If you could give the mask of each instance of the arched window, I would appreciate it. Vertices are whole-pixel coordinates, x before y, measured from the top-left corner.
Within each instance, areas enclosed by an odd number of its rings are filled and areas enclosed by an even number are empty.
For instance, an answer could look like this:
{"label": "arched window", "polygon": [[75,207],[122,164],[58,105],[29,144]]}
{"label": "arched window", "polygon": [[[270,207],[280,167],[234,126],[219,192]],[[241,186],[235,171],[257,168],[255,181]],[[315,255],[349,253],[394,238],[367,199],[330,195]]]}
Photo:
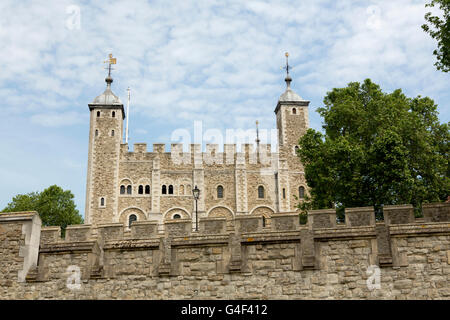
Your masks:
{"label": "arched window", "polygon": [[143,194],[143,185],[139,185],[138,190],[138,194]]}
{"label": "arched window", "polygon": [[305,190],[303,186],[300,186],[299,189],[299,198],[302,199],[304,198],[304,194]]}
{"label": "arched window", "polygon": [[179,214],[175,214],[173,217],[173,219],[181,219],[181,215]]}
{"label": "arched window", "polygon": [[179,195],[184,195],[184,185],[180,185],[179,188]]}
{"label": "arched window", "polygon": [[113,129],[111,132],[111,136],[114,137],[115,133],[115,131]]}
{"label": "arched window", "polygon": [[151,186],[147,185],[145,187],[145,194],[150,194],[150,187]]}
{"label": "arched window", "polygon": [[122,185],[120,187],[120,194],[125,194],[125,187],[126,186]]}
{"label": "arched window", "polygon": [[115,118],[115,111],[112,111],[112,117]]}
{"label": "arched window", "polygon": [[217,198],[223,198],[223,190],[224,192],[223,186],[218,186],[217,189]]}
{"label": "arched window", "polygon": [[166,185],[163,185],[162,188],[162,194],[167,194],[167,189]]}
{"label": "arched window", "polygon": [[258,198],[264,198],[264,188],[263,186],[259,186],[258,189]]}
{"label": "arched window", "polygon": [[174,191],[173,186],[174,185],[169,185],[168,192],[168,194],[173,194]]}
{"label": "arched window", "polygon": [[100,206],[103,206],[101,207],[105,206],[105,199],[102,197],[100,200]]}
{"label": "arched window", "polygon": [[132,187],[133,186],[129,185],[127,187],[127,194],[130,194],[131,196],[132,192]]}
{"label": "arched window", "polygon": [[293,114],[296,114],[296,108],[293,108],[292,111]]}
{"label": "arched window", "polygon": [[133,214],[129,216],[129,222],[128,220],[129,224],[128,227],[131,227],[131,224],[135,221],[137,221],[137,216]]}
{"label": "arched window", "polygon": [[95,130],[95,137],[98,137],[98,130]]}
{"label": "arched window", "polygon": [[100,117],[100,111],[97,111],[97,117]]}
{"label": "arched window", "polygon": [[262,226],[265,227],[266,227],[266,220],[265,216],[262,216]]}
{"label": "arched window", "polygon": [[298,154],[299,148],[300,147],[296,145],[294,148],[294,155],[297,156]]}
{"label": "arched window", "polygon": [[284,187],[282,190],[283,195],[283,199],[287,198],[286,197],[286,191]]}

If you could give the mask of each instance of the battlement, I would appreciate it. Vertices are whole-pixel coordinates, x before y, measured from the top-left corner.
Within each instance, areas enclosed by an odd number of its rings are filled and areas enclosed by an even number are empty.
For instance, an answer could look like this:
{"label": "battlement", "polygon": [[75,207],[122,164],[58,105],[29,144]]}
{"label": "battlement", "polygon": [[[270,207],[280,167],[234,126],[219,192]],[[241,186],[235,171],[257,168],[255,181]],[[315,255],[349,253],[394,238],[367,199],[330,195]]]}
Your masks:
{"label": "battlement", "polygon": [[122,223],[115,223],[101,224],[96,227],[89,225],[67,225],[65,239],[61,239],[61,227],[42,227],[41,232],[41,245],[63,241],[67,242],[88,241],[102,238],[103,240],[144,239],[151,239],[163,237],[179,237],[200,236],[214,234],[228,234],[263,233],[308,230],[323,232],[323,229],[329,229],[352,230],[358,227],[374,227],[381,224],[389,227],[406,224],[420,224],[424,226],[431,223],[439,223],[450,222],[450,203],[430,203],[423,206],[424,218],[415,218],[413,205],[384,206],[384,222],[375,222],[374,207],[345,208],[345,222],[337,223],[336,209],[312,210],[308,212],[307,224],[301,224],[298,212],[272,214],[271,218],[266,218],[261,215],[237,215],[231,222],[231,228],[228,220],[224,218],[199,218],[199,231],[195,233],[195,223],[188,219],[179,219],[169,220],[162,224],[157,221],[142,221],[134,222],[129,228]]}
{"label": "battlement", "polygon": [[[191,280],[212,284],[211,290],[204,290],[204,297],[217,298],[256,298],[251,292],[254,287],[271,298],[323,297],[322,284],[310,285],[315,278],[325,279],[323,285],[334,290],[327,295],[337,298],[394,298],[438,298],[449,297],[447,276],[450,269],[450,203],[423,204],[423,218],[415,219],[412,205],[384,206],[384,221],[376,221],[373,207],[349,208],[345,210],[345,222],[338,223],[335,209],[309,211],[306,224],[301,224],[298,212],[274,214],[269,218],[258,215],[236,216],[232,221],[225,218],[200,218],[198,232],[190,219],[177,219],[166,221],[161,227],[157,221],[135,221],[129,229],[121,223],[67,226],[64,240],[59,227],[40,227],[38,213],[0,213],[0,240],[2,256],[0,270],[0,298],[17,297],[33,290],[41,299],[52,293],[56,297],[82,297],[97,298],[98,285],[115,288],[106,292],[142,292],[130,290],[146,281],[156,286],[167,281],[171,284],[169,291],[146,290],[143,297],[154,298],[172,297],[185,298],[193,297],[191,291],[179,287],[180,280],[189,287],[196,286]],[[381,284],[383,290],[373,292],[365,287],[369,266],[381,268],[381,274],[387,277]],[[84,289],[80,292],[55,289],[66,285],[69,268],[78,268]],[[236,286],[240,286],[247,280],[244,295],[236,294]],[[228,281],[229,294],[222,291],[221,279]],[[273,282],[272,275],[277,279],[288,279],[286,283]],[[348,284],[360,290],[348,290]],[[407,274],[416,274],[414,278],[406,277]],[[106,294],[105,298],[115,296]],[[19,280],[23,285],[17,286]]]}
{"label": "battlement", "polygon": [[121,144],[121,159],[127,161],[152,160],[158,157],[167,157],[175,164],[184,164],[203,163],[207,165],[218,164],[270,164],[278,158],[278,152],[273,152],[271,144],[260,144],[258,149],[254,144],[245,143],[241,145],[231,144],[224,144],[221,149],[218,144],[206,144],[203,152],[201,144],[190,144],[187,152],[183,152],[183,145],[175,143],[170,145],[170,150],[166,152],[166,144],[153,143],[153,151],[149,152],[146,143],[134,143],[133,151],[129,151],[128,144]]}

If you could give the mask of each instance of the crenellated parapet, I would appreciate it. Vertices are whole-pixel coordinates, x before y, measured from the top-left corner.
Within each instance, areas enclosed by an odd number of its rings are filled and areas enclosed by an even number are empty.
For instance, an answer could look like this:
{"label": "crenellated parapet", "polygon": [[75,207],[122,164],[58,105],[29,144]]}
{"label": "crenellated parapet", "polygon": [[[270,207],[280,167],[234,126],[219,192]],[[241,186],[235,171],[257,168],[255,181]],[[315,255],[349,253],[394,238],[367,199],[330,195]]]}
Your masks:
{"label": "crenellated parapet", "polygon": [[61,238],[61,227],[41,227],[40,232],[40,246],[58,242],[80,242],[101,239],[105,241],[143,239],[150,239],[162,237],[182,237],[199,236],[215,234],[240,234],[259,233],[264,236],[269,236],[273,233],[294,232],[307,229],[321,235],[328,234],[338,238],[345,234],[353,234],[357,231],[375,230],[376,226],[383,226],[393,228],[404,225],[420,225],[423,230],[427,230],[437,224],[449,222],[450,203],[434,203],[424,205],[425,218],[415,218],[413,207],[408,205],[384,206],[384,221],[375,222],[374,207],[345,208],[345,222],[337,223],[336,209],[312,210],[308,212],[307,224],[300,224],[299,212],[281,213],[275,213],[269,219],[259,214],[235,216],[231,224],[225,217],[208,217],[200,218],[198,231],[195,231],[195,223],[190,219],[173,219],[165,220],[162,224],[158,221],[135,221],[129,228],[122,223],[101,224],[97,226],[87,225],[68,225],[65,231],[65,238]]}
{"label": "crenellated parapet", "polygon": [[[300,225],[299,214],[295,212],[282,214],[276,213],[271,216],[271,229],[264,228],[263,215],[237,215],[234,219],[234,228],[237,233],[270,231],[298,230],[308,228],[313,230],[332,229],[338,228],[342,230],[346,228],[365,227],[372,227],[379,223],[389,226],[419,223],[426,224],[450,221],[448,214],[450,205],[446,203],[434,203],[424,205],[425,218],[415,219],[412,205],[384,206],[384,222],[375,222],[374,207],[349,208],[345,209],[345,223],[336,224],[337,218],[335,209],[314,210],[308,211],[308,222],[304,225]],[[67,226],[64,240],[61,237],[61,227],[42,227],[40,233],[41,244],[63,241],[86,241],[100,237],[108,240],[112,239],[152,237],[167,235],[189,236],[194,227],[193,222],[189,219],[173,219],[161,224],[158,221],[135,221],[129,229],[121,223],[100,224],[96,227],[89,225],[71,225]],[[200,218],[198,234],[207,233],[226,233],[227,218],[212,218]],[[158,231],[160,224],[165,231]]]}
{"label": "crenellated parapet", "polygon": [[[0,214],[0,232],[2,259],[19,261],[18,271],[22,270],[15,279],[33,283],[48,282],[65,274],[54,274],[75,264],[80,269],[82,281],[111,280],[127,275],[161,278],[208,274],[241,274],[251,277],[266,271],[273,272],[281,268],[285,272],[301,272],[306,269],[315,272],[329,272],[328,260],[331,254],[340,257],[339,261],[348,269],[355,266],[344,264],[356,255],[364,255],[367,263],[395,273],[418,263],[417,257],[412,258],[408,248],[419,243],[429,243],[430,252],[440,255],[440,260],[429,260],[447,269],[450,262],[450,203],[436,203],[422,206],[426,217],[415,219],[412,205],[384,206],[384,221],[376,221],[373,207],[349,208],[345,209],[345,222],[337,223],[336,211],[332,209],[309,211],[306,224],[302,224],[298,212],[276,213],[268,218],[260,214],[236,216],[231,223],[224,217],[199,218],[198,232],[191,219],[170,219],[161,224],[157,221],[135,221],[129,228],[120,223],[94,225],[75,225],[66,227],[64,239],[59,227],[42,227],[37,223],[30,223],[38,218],[38,213]],[[30,239],[39,244],[39,260],[32,258],[33,252],[31,243],[25,240]],[[2,261],[0,274],[4,274],[7,265]],[[132,258],[136,266],[127,264]],[[330,248],[336,248],[334,253],[329,252]]]}
{"label": "crenellated parapet", "polygon": [[221,149],[218,144],[206,144],[204,152],[200,144],[190,144],[188,151],[184,151],[182,144],[173,143],[166,152],[166,144],[153,143],[153,150],[149,153],[146,143],[135,143],[133,151],[129,151],[128,144],[121,144],[121,161],[150,161],[156,159],[167,158],[171,165],[193,165],[196,163],[200,163],[206,166],[217,165],[240,165],[244,164],[269,166],[278,160],[278,152],[272,150],[271,144],[260,144],[258,147],[253,144],[245,143],[241,145],[231,144],[224,144]]}

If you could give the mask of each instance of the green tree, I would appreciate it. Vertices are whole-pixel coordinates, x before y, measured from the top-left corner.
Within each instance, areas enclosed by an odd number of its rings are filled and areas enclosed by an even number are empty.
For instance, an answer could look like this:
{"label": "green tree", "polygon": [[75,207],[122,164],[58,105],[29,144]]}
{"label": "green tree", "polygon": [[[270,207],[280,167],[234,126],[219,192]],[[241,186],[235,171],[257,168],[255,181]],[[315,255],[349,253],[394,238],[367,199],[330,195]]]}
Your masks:
{"label": "green tree", "polygon": [[339,214],[345,207],[374,206],[378,212],[383,205],[404,204],[412,203],[418,209],[423,202],[441,201],[446,199],[450,190],[449,167],[449,140],[450,136],[448,124],[439,124],[436,106],[429,97],[408,98],[398,89],[391,93],[383,93],[379,86],[368,79],[361,84],[357,82],[349,83],[346,88],[335,88],[324,97],[324,107],[318,109],[319,114],[323,117],[325,134],[309,128],[305,135],[300,138],[298,154],[305,167],[305,176],[310,189],[311,197],[298,206],[304,211],[310,209],[337,208]]}
{"label": "green tree", "polygon": [[433,16],[431,12],[427,12],[425,15],[425,19],[430,24],[423,24],[422,28],[425,32],[429,33],[431,37],[438,41],[438,48],[433,51],[433,54],[437,57],[437,61],[435,64],[438,70],[442,70],[444,72],[450,72],[450,0],[433,0],[428,4],[426,4],[426,7],[432,7],[439,6],[443,13],[443,17]]}
{"label": "green tree", "polygon": [[39,214],[44,226],[60,226],[64,231],[67,225],[83,223],[83,219],[79,213],[73,200],[74,196],[69,190],[65,191],[60,187],[55,185],[53,185],[41,192],[33,192],[26,194],[20,194],[14,197],[12,200],[2,212],[35,211],[37,211]]}

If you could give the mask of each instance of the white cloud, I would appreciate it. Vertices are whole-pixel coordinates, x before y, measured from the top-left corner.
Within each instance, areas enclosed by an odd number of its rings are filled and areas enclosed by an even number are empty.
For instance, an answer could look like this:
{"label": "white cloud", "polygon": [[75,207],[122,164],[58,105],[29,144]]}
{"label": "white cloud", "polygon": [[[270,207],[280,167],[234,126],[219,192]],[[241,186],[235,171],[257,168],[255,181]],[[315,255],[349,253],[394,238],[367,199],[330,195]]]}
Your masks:
{"label": "white cloud", "polygon": [[81,114],[76,112],[66,112],[62,113],[40,113],[32,116],[30,119],[32,123],[40,125],[47,127],[53,127],[72,126],[70,125],[85,123],[89,121],[89,117],[85,114]]}

